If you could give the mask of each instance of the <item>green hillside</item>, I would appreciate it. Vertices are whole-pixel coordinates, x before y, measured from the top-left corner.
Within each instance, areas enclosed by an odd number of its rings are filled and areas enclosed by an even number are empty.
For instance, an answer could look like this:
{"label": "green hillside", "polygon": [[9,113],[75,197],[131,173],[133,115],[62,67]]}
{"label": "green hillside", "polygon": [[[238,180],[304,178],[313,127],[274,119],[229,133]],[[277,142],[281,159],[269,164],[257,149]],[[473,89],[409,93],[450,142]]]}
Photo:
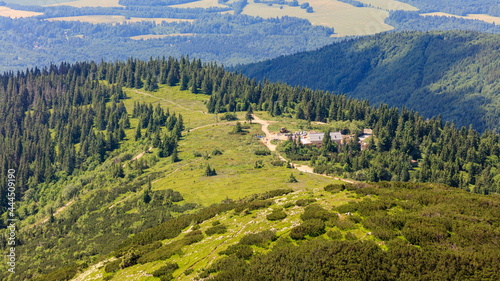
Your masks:
{"label": "green hillside", "polygon": [[[500,202],[499,194],[500,141],[498,135],[491,133],[480,136],[475,130],[457,129],[436,119],[426,120],[416,113],[387,107],[371,108],[366,102],[303,88],[271,83],[262,84],[213,64],[203,64],[198,60],[163,58],[144,61],[130,59],[125,62],[64,64],[0,76],[0,109],[4,114],[0,121],[0,170],[2,178],[16,180],[0,182],[2,251],[15,256],[15,266],[6,262],[0,265],[0,279],[5,280],[185,280],[208,278],[215,280],[292,280],[300,275],[303,280],[377,279],[391,280],[430,279],[493,280],[499,273],[493,262],[498,254]],[[273,139],[283,126],[293,131],[348,131],[355,136],[360,128],[373,128],[374,138],[363,151],[354,140],[343,146],[327,143],[320,149],[301,145],[285,138],[280,141]]]}
{"label": "green hillside", "polygon": [[487,14],[493,16],[500,16],[500,8],[496,0],[479,0],[475,1],[459,0],[444,0],[440,1],[424,0],[399,0],[402,2],[410,4],[418,8],[424,12],[431,12],[440,11],[457,15],[478,14]]}
{"label": "green hillside", "polygon": [[467,126],[471,124],[479,131],[499,129],[500,115],[498,110],[500,103],[498,96],[500,89],[498,74],[500,63],[499,49],[500,35],[484,34],[473,32],[431,32],[427,33],[408,32],[404,33],[388,33],[334,44],[315,51],[278,58],[268,61],[236,68],[244,74],[261,80],[265,78],[271,81],[276,81],[346,94],[351,97],[367,99],[373,104],[386,103],[393,106],[404,107],[417,111],[427,117],[441,115],[445,121],[453,121],[459,126]]}

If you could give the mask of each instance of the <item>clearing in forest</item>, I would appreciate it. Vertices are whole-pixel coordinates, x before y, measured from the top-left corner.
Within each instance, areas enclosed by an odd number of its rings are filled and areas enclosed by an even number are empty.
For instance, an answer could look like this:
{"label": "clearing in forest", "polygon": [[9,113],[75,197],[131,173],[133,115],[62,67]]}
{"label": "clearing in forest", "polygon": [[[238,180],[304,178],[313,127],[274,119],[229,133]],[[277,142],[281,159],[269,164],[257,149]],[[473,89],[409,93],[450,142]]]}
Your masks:
{"label": "clearing in forest", "polygon": [[156,34],[141,35],[130,37],[128,38],[135,40],[144,40],[155,39],[159,39],[167,37],[180,36],[193,36],[197,34],[193,33],[175,33],[173,34],[155,35]]}
{"label": "clearing in forest", "polygon": [[152,21],[158,24],[162,23],[163,21],[170,22],[191,22],[194,20],[186,19],[159,18],[137,18],[133,17],[129,19],[123,16],[99,15],[91,15],[87,16],[62,17],[50,18],[46,20],[53,21],[78,21],[91,23],[96,24],[103,23],[114,24],[126,22],[129,23],[147,21]]}
{"label": "clearing in forest", "polygon": [[174,5],[170,5],[170,7],[179,8],[205,8],[218,7],[225,8],[229,7],[226,5],[220,4],[219,5],[218,0],[201,0],[199,1],[195,1],[187,3]]}
{"label": "clearing in forest", "polygon": [[123,6],[119,4],[119,0],[79,0],[75,1],[58,1],[59,3],[47,5],[48,6],[70,6],[79,8],[84,7],[123,7]]}
{"label": "clearing in forest", "polygon": [[270,18],[286,16],[290,16],[302,18],[309,20],[314,25],[320,25],[335,28],[335,37],[357,35],[366,35],[373,34],[394,29],[383,21],[388,17],[389,12],[384,10],[368,7],[355,7],[349,4],[338,1],[326,0],[317,0],[299,1],[299,5],[308,2],[315,12],[307,14],[306,10],[299,7],[293,7],[282,5],[271,5],[260,3],[256,3],[252,0],[243,10],[243,14],[254,16],[259,16],[265,18]]}

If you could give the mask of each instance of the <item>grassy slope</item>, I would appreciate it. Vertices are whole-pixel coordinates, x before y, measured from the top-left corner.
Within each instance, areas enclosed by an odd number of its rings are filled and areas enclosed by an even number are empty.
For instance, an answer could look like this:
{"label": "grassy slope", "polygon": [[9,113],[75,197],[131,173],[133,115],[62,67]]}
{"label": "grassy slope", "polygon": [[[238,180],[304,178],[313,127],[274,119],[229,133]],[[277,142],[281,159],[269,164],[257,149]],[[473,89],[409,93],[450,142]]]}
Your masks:
{"label": "grassy slope", "polygon": [[[286,180],[290,174],[290,170],[274,167],[269,164],[274,156],[257,156],[252,153],[256,150],[266,148],[252,135],[262,133],[258,124],[252,124],[246,135],[239,135],[229,134],[234,126],[223,121],[217,123],[213,114],[206,114],[205,107],[202,101],[208,99],[207,96],[178,91],[176,87],[163,87],[159,92],[146,95],[141,91],[126,91],[130,99],[125,101],[125,105],[131,109],[134,101],[147,102],[154,104],[159,103],[163,106],[168,106],[171,111],[182,114],[188,131],[180,143],[179,152],[180,162],[172,164],[167,161],[161,162],[154,167],[152,171],[162,171],[168,176],[153,182],[153,189],[165,189],[170,188],[181,192],[187,201],[205,205],[219,202],[227,198],[236,199],[257,193],[261,193],[269,190],[287,187]],[[303,189],[313,186],[322,186],[331,180],[312,175],[299,175],[300,183],[293,186],[299,189]],[[223,155],[213,157],[207,160],[202,157],[195,157],[192,152],[206,153],[211,154],[215,147],[221,150]],[[217,170],[218,176],[208,178],[200,177],[208,163]],[[260,169],[253,169],[256,160],[264,160],[265,166]],[[244,113],[239,113],[240,120],[244,118]],[[277,180],[269,183],[269,177]]]}
{"label": "grassy slope", "polygon": [[[293,188],[293,193],[273,198],[272,206],[250,212],[240,212],[230,211],[222,213],[201,223],[200,229],[203,233],[217,220],[228,227],[227,233],[205,236],[202,241],[183,247],[181,253],[176,254],[167,260],[138,264],[118,271],[114,274],[106,273],[103,265],[113,257],[109,254],[100,255],[101,248],[87,262],[90,266],[73,280],[160,280],[150,274],[168,262],[176,262],[180,267],[172,274],[177,280],[191,280],[201,274],[213,263],[224,256],[220,252],[237,243],[244,235],[265,230],[274,230],[279,238],[264,248],[251,246],[256,253],[267,253],[274,246],[284,239],[289,240],[288,236],[292,228],[300,224],[304,207],[295,205],[298,199],[316,199],[318,204],[327,210],[332,210],[349,202],[359,202],[367,197],[375,201],[380,197],[375,194],[347,191],[343,191],[332,194],[323,190],[327,184],[340,182],[317,175],[303,174],[293,170],[298,183],[285,183],[292,170],[281,167],[270,166],[273,156],[256,156],[253,152],[264,147],[253,135],[262,133],[257,124],[251,125],[246,135],[229,134],[234,126],[225,122],[215,123],[215,116],[204,112],[205,108],[203,102],[209,97],[178,90],[178,87],[163,87],[157,92],[153,93],[130,89],[126,90],[128,98],[124,101],[130,113],[135,102],[159,103],[171,111],[183,114],[187,130],[180,144],[179,162],[171,163],[170,159],[161,159],[141,176],[146,177],[155,173],[161,175],[152,182],[153,192],[169,188],[181,192],[185,200],[175,204],[196,203],[206,206],[219,202],[227,198],[236,199],[263,192],[280,188]],[[148,210],[139,203],[145,184],[136,192],[126,192],[102,204],[99,209],[80,218],[76,224],[83,224],[88,216],[96,217],[101,221],[105,220],[116,226],[113,231],[114,236],[121,231],[120,222],[114,221],[114,217],[105,217],[105,211],[110,209],[127,210],[127,215],[139,214]],[[110,163],[126,153],[136,155],[148,148],[145,144],[131,140],[138,120],[132,119],[132,128],[127,131],[128,140],[124,141],[115,157],[106,162],[94,172],[97,179],[106,180],[106,170]],[[342,213],[339,221],[346,221],[349,227],[328,225],[326,230],[340,231],[345,239],[346,234],[350,233],[363,240],[373,240],[385,250],[385,242],[378,239],[360,223],[353,223],[350,218]],[[293,130],[310,126],[318,128],[325,125],[312,125],[283,117],[272,118],[265,113],[257,113],[262,119],[279,121],[271,126],[271,130],[277,130],[281,125]],[[120,185],[120,181],[109,181],[109,186],[105,185],[93,190],[86,190],[77,198],[75,203],[62,210],[55,218],[63,219],[78,202],[84,202],[99,190],[113,189]],[[61,251],[58,247],[63,247],[67,242],[63,236],[49,249],[44,250],[44,245],[40,246],[31,254],[36,257],[60,255]],[[281,221],[271,222],[265,217],[277,208],[283,208],[288,216]],[[223,154],[206,159],[194,156],[193,152],[211,153],[215,147],[222,150]],[[218,171],[218,176],[206,178],[201,175],[207,162]],[[166,244],[182,239],[193,226],[189,226],[178,237],[161,241]],[[258,169],[253,168],[256,160],[263,160],[265,167]],[[444,189],[440,191],[458,196],[461,191]],[[94,243],[112,234],[106,233],[96,237]],[[143,159],[155,158],[155,150],[150,154],[144,154]],[[123,162],[126,174],[130,172],[127,160]],[[85,236],[80,236],[78,242],[87,245]],[[72,181],[89,177],[88,173],[84,173]],[[397,212],[402,207],[396,206],[387,212]],[[33,223],[42,219],[32,217],[27,220]],[[29,263],[36,267],[38,260],[33,258]],[[463,197],[478,197],[479,195],[467,194]],[[138,229],[143,222],[138,219],[137,225]],[[244,113],[238,113],[239,118],[243,119]],[[330,239],[327,235],[323,234],[321,238]],[[46,223],[41,223],[40,230]],[[344,127],[345,123],[337,126]],[[397,204],[406,202],[406,199]],[[67,253],[73,255],[78,253]]]}
{"label": "grassy slope", "polygon": [[[178,91],[178,87],[163,87],[155,93],[127,89],[127,96],[131,98],[124,101],[130,112],[135,101],[150,103],[154,105],[158,103],[183,116],[188,132],[180,143],[179,156],[182,161],[173,164],[166,161],[161,161],[151,168],[151,172],[163,172],[165,176],[152,182],[153,190],[172,189],[180,192],[184,197],[186,202],[194,202],[205,206],[222,201],[227,198],[236,199],[274,189],[291,187],[297,191],[282,198],[280,204],[303,198],[323,196],[322,187],[338,181],[310,174],[302,174],[296,170],[294,173],[299,182],[291,184],[285,182],[292,171],[282,167],[274,167],[269,164],[274,156],[256,156],[252,152],[265,147],[253,137],[253,134],[261,134],[260,125],[252,124],[247,135],[230,135],[233,125],[222,122],[216,123],[214,115],[206,114],[203,101],[209,98],[203,95],[195,95],[188,92]],[[201,224],[201,230],[208,228],[213,221],[230,222],[229,235],[215,235],[183,249],[184,255],[172,257],[172,261],[178,263],[180,267],[174,274],[179,276],[188,268],[195,270],[193,276],[217,257],[218,252],[239,241],[244,234],[274,228],[283,233],[289,232],[291,226],[299,223],[300,207],[292,208],[292,214],[284,222],[277,224],[267,221],[265,217],[269,210],[258,211],[254,216],[247,216],[230,219],[231,214],[224,214]],[[144,272],[150,273],[162,266],[165,262],[155,262],[124,269],[116,274],[113,280],[146,280],[155,278],[144,276]],[[347,192],[321,202],[328,205],[344,203],[349,200]],[[214,148],[222,149],[223,155],[213,157],[207,160],[201,157],[195,157],[192,152],[211,153]],[[218,175],[210,178],[201,176],[207,163],[217,170]],[[85,277],[99,280],[99,276],[106,276],[103,267]],[[265,166],[260,169],[253,169],[256,160],[264,160]],[[124,200],[124,195],[110,204],[115,204]],[[240,120],[244,118],[244,113],[239,113]],[[292,122],[287,120],[285,124]]]}
{"label": "grassy slope", "polygon": [[[328,209],[350,202],[359,201],[359,196],[347,191],[342,192],[332,195],[319,187],[294,192],[290,194],[273,198],[276,203],[268,208],[254,211],[250,214],[238,213],[231,211],[221,214],[200,224],[200,231],[205,232],[214,222],[219,221],[229,227],[227,233],[208,236],[201,241],[183,248],[181,254],[177,254],[165,261],[158,261],[145,264],[140,264],[118,271],[111,280],[146,280],[160,280],[149,275],[155,270],[161,267],[167,262],[176,262],[180,267],[172,274],[179,280],[190,280],[195,277],[217,259],[223,257],[219,252],[226,250],[228,246],[236,244],[245,234],[254,233],[266,230],[274,230],[278,236],[287,236],[292,228],[301,223],[300,216],[303,212],[304,207],[294,206],[284,209],[288,216],[281,221],[274,222],[266,220],[266,216],[275,208],[281,208],[288,203],[294,203],[300,199],[317,199],[319,204]],[[359,225],[354,229],[342,233],[352,232],[360,239],[377,239],[368,235],[368,231]],[[86,273],[89,279],[93,278],[97,280],[110,275],[105,272],[103,267]],[[184,238],[183,233],[179,237],[162,241],[166,244]],[[255,251],[264,253],[268,250],[254,247]],[[194,271],[186,276],[184,272],[190,268]],[[270,249],[277,242],[273,242],[269,245]],[[185,233],[191,230],[186,228]],[[322,237],[327,238],[326,234]]]}
{"label": "grassy slope", "polygon": [[[230,134],[234,125],[224,121],[216,123],[216,115],[206,114],[204,102],[209,96],[191,94],[186,91],[179,91],[177,87],[163,87],[157,92],[151,93],[140,90],[127,89],[126,93],[129,98],[124,100],[125,105],[131,114],[134,102],[158,103],[172,112],[183,115],[186,131],[178,149],[180,161],[173,164],[169,158],[157,158],[155,149],[150,153],[143,153],[150,146],[142,141],[135,141],[133,137],[138,120],[131,118],[131,128],[126,131],[126,138],[108,160],[93,169],[64,179],[60,182],[48,185],[40,191],[38,207],[40,212],[25,219],[22,223],[21,233],[37,236],[54,226],[47,222],[48,216],[44,210],[56,210],[55,220],[63,222],[88,202],[96,202],[94,197],[104,196],[95,209],[80,217],[76,222],[83,230],[86,225],[107,221],[112,227],[104,237],[114,242],[105,242],[101,233],[85,230],[74,233],[72,229],[68,235],[60,236],[52,243],[45,239],[32,239],[20,248],[19,259],[20,268],[43,268],[44,261],[32,257],[45,257],[56,260],[68,255],[77,257],[77,264],[84,260],[91,263],[107,258],[100,253],[107,254],[113,248],[112,243],[119,243],[127,236],[119,233],[137,232],[153,224],[159,219],[153,214],[146,214],[148,208],[140,204],[143,192],[147,185],[145,180],[151,175],[153,192],[160,192],[167,189],[178,191],[183,195],[184,201],[174,204],[181,206],[187,203],[195,203],[203,207],[227,199],[239,199],[250,195],[280,188],[292,188],[297,191],[290,196],[298,197],[313,196],[311,192],[328,184],[338,182],[332,179],[310,174],[303,174],[296,170],[292,171],[299,182],[291,184],[286,182],[292,170],[282,167],[275,167],[270,164],[275,156],[256,156],[253,151],[266,148],[253,135],[262,133],[259,124],[253,124],[247,129],[248,133],[243,135]],[[203,268],[211,261],[207,252],[214,254],[228,245],[240,239],[236,234],[221,246],[217,241],[206,240],[208,248],[204,248],[202,253],[186,259],[178,257],[176,261],[185,269],[192,267],[196,269]],[[137,174],[129,180],[127,175],[135,173],[129,166],[132,156],[143,155],[141,159],[151,164],[144,174]],[[110,177],[110,167],[117,162],[124,167],[125,179],[114,179]],[[79,185],[80,191],[76,197],[70,198],[62,195],[67,185]],[[257,229],[269,227],[269,223],[254,228],[247,226],[253,219],[249,216],[236,223],[245,227],[244,233]],[[122,222],[114,214],[124,215],[121,213],[142,217],[132,225]],[[120,194],[111,193],[118,188],[128,184],[136,185],[140,183],[137,191],[126,191]],[[217,170],[218,175],[208,178],[202,176],[207,163]],[[195,157],[194,153],[211,154],[215,147],[224,153],[207,159],[203,157]],[[256,160],[262,160],[265,167],[258,169],[254,168]],[[154,269],[154,265],[146,263],[145,268]],[[241,229],[234,224],[229,230]],[[238,113],[240,120],[244,118],[244,113]],[[283,227],[293,224],[292,220]],[[29,206],[21,206],[21,210]],[[115,280],[120,280],[118,274]],[[343,197],[337,199],[344,201]]]}

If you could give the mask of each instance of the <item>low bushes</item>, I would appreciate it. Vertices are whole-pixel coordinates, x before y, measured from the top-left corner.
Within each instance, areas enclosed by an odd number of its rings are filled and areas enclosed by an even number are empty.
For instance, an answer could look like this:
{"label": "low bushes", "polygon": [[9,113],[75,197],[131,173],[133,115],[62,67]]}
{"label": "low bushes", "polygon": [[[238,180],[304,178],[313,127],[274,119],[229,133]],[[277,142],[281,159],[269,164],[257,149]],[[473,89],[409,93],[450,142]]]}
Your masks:
{"label": "low bushes", "polygon": [[311,219],[306,221],[305,221],[300,225],[296,227],[292,228],[290,235],[291,239],[299,240],[304,239],[306,235],[308,235],[312,237],[316,237],[325,233],[325,224],[322,220],[318,219]]}
{"label": "low bushes", "polygon": [[218,225],[213,226],[207,229],[205,232],[206,235],[209,236],[217,234],[221,234],[226,233],[227,229],[227,226],[222,224],[218,224]]}

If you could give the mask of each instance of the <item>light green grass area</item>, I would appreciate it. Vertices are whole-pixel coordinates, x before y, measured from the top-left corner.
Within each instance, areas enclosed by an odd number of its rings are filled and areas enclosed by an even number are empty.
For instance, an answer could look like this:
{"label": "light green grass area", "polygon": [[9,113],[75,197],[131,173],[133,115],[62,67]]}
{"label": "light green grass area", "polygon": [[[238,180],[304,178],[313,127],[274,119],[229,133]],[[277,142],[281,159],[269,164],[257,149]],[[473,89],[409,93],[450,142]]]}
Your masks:
{"label": "light green grass area", "polygon": [[125,91],[129,99],[124,100],[125,105],[129,113],[133,111],[133,105],[135,101],[140,102],[150,103],[154,106],[158,103],[165,108],[169,108],[170,112],[174,112],[183,116],[183,118],[186,130],[192,129],[201,126],[218,122],[216,121],[215,115],[207,114],[207,110],[204,102],[209,100],[209,95],[197,94],[193,94],[188,91],[180,91],[178,86],[172,87],[161,86],[157,92],[146,92],[142,90],[126,89]]}
{"label": "light green grass area", "polygon": [[[271,162],[277,158],[273,155],[263,156],[255,155],[254,151],[267,149],[254,135],[263,134],[260,124],[248,124],[244,121],[245,111],[236,113],[245,130],[244,134],[233,134],[235,122],[220,121],[221,114],[217,117],[206,112],[205,103],[209,97],[205,95],[198,95],[172,87],[162,86],[157,92],[147,92],[142,89],[124,89],[128,98],[123,101],[129,113],[133,110],[134,102],[157,103],[172,113],[182,114],[186,128],[178,147],[180,161],[173,164],[169,158],[158,158],[156,149],[152,149],[150,153],[143,153],[150,148],[147,142],[132,139],[139,120],[130,118],[131,128],[126,130],[126,139],[120,143],[120,148],[112,153],[111,157],[98,169],[100,177],[105,176],[111,164],[117,160],[123,165],[125,174],[131,172],[128,163],[135,157],[141,156],[142,160],[152,163],[142,176],[152,173],[161,174],[151,182],[153,190],[172,189],[181,193],[185,200],[175,204],[196,203],[202,207],[228,199],[237,200],[251,195],[282,188],[290,188],[295,191],[289,194],[273,198],[273,203],[270,207],[253,211],[237,213],[233,210],[221,214],[200,224],[200,229],[204,234],[214,221],[218,221],[227,226],[227,233],[204,237],[203,241],[182,247],[182,254],[176,254],[167,260],[135,265],[118,271],[114,274],[106,273],[103,266],[88,269],[84,280],[101,280],[112,276],[111,280],[159,280],[151,274],[168,262],[175,262],[180,266],[173,274],[176,280],[192,280],[219,258],[225,256],[218,253],[237,243],[244,235],[272,229],[279,236],[287,237],[292,228],[300,224],[304,208],[293,204],[300,199],[315,199],[319,205],[328,210],[351,201],[360,201],[360,195],[347,191],[332,194],[323,190],[325,185],[343,182],[329,178],[286,168],[273,166]],[[102,210],[125,204],[134,204],[142,194],[141,190],[120,195],[107,204],[102,206]],[[280,221],[270,221],[265,217],[275,209],[286,205],[294,205],[284,209],[287,217]],[[356,228],[342,231],[343,235],[348,232],[353,232],[359,239],[374,239],[357,223]],[[281,120],[276,125],[284,124],[290,127],[301,122],[290,118],[275,117],[274,120]],[[209,177],[202,176],[208,164],[217,171],[217,175]],[[273,242],[266,248],[252,247],[255,252],[266,253],[277,242]],[[184,233],[173,239],[162,241],[165,244],[182,239],[192,226],[184,230]],[[255,112],[262,119],[272,119],[266,112]],[[286,183],[291,173],[296,177],[297,183]],[[128,213],[141,212],[139,207],[129,209]],[[264,167],[256,168],[256,161],[262,161]],[[222,155],[213,155],[214,148],[220,150]],[[187,277],[184,272],[189,269],[193,271]],[[142,224],[138,220],[137,229]],[[84,200],[85,194],[79,199]],[[324,239],[330,239],[324,234]]]}
{"label": "light green grass area", "polygon": [[[297,190],[326,185],[332,180],[319,176],[307,174],[299,175],[300,172],[282,167],[275,167],[270,164],[274,156],[256,156],[253,151],[266,149],[253,135],[261,131],[255,123],[246,135],[235,135],[230,133],[234,126],[226,125],[207,127],[188,133],[180,144],[179,151],[179,157],[184,160],[169,167],[169,176],[159,179],[153,183],[154,189],[164,189],[171,188],[180,192],[188,202],[193,202],[207,205],[220,202],[226,198],[237,199],[253,194],[280,188],[293,188]],[[214,148],[221,150],[224,154],[213,156],[207,160],[202,157],[194,157],[193,152],[198,152],[204,155],[211,154]],[[207,165],[209,165],[216,170],[218,175],[210,177],[201,177]],[[294,184],[286,183],[290,173],[294,173],[299,182]],[[261,168],[254,168],[257,160],[262,160],[265,165]]]}
{"label": "light green grass area", "polygon": [[273,133],[278,133],[280,129],[284,127],[292,133],[300,131],[324,131],[328,129],[332,131],[338,131],[343,129],[347,129],[352,132],[354,132],[365,128],[365,121],[335,121],[326,123],[320,122],[310,122],[303,120],[299,120],[291,118],[283,117],[275,118],[277,117],[270,117],[267,112],[258,112],[257,115],[267,120],[273,120],[277,122],[271,123],[268,128]]}
{"label": "light green grass area", "polygon": [[[282,167],[271,166],[271,161],[275,160],[274,156],[258,156],[253,153],[257,150],[267,149],[254,135],[263,134],[259,124],[253,124],[248,127],[245,134],[230,134],[234,127],[234,122],[220,121],[220,113],[217,119],[214,114],[207,114],[204,102],[210,97],[199,94],[193,94],[188,91],[181,91],[176,87],[170,87],[162,86],[158,92],[146,92],[142,90],[126,89],[126,93],[129,98],[123,101],[128,111],[132,112],[134,102],[157,103],[175,113],[182,114],[186,129],[179,146],[179,157],[182,161],[172,164],[169,159],[160,159],[156,165],[147,170],[151,172],[162,172],[164,176],[153,181],[153,189],[172,189],[180,192],[184,197],[186,202],[192,202],[208,206],[213,203],[218,203],[227,198],[236,200],[252,194],[260,193],[279,188],[287,188],[291,187],[298,190],[325,185],[333,181],[324,177],[300,172]],[[136,155],[148,149],[147,145],[133,141],[123,143],[128,148],[133,148]],[[208,164],[217,171],[217,176],[203,177],[203,173]],[[211,156],[208,160],[203,157],[195,157],[194,152],[204,155],[211,155],[215,148],[223,151],[222,155]],[[127,137],[132,139],[138,120],[131,119],[131,129],[126,131]],[[292,172],[299,182],[293,184],[285,183]],[[264,167],[255,169],[255,162],[263,160]],[[244,112],[239,112],[237,116],[243,124]],[[152,152],[143,157],[154,157],[156,152],[153,148]]]}

